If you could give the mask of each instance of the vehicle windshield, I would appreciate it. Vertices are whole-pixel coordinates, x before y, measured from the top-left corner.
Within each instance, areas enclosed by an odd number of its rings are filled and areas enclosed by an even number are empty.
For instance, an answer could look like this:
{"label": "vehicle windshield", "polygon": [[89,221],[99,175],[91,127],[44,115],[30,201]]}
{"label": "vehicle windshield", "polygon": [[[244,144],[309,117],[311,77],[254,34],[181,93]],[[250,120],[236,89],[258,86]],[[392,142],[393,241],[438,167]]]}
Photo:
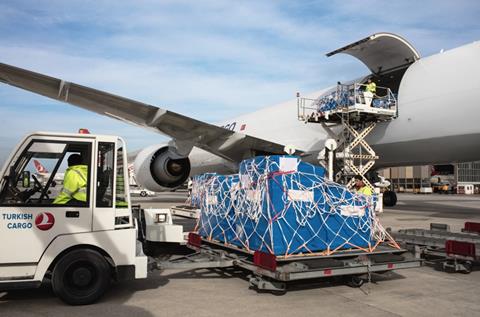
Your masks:
{"label": "vehicle windshield", "polygon": [[[33,140],[19,156],[14,158],[11,163],[1,184],[0,197],[0,205],[51,205],[53,201],[59,194],[62,190],[65,172],[68,167],[67,158],[73,154],[77,154],[83,157],[88,157],[89,147],[86,143],[52,142],[46,142],[42,140]],[[88,166],[88,161],[84,163]]]}

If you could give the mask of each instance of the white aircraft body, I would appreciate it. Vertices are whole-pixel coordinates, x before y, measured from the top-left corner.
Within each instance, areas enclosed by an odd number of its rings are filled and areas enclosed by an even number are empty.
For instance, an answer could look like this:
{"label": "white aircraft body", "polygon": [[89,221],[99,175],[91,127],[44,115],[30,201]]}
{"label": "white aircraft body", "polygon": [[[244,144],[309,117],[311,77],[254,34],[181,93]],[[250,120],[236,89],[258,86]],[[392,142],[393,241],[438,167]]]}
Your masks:
{"label": "white aircraft body", "polygon": [[[139,184],[152,191],[166,190],[179,186],[191,175],[206,172],[230,173],[236,171],[241,160],[259,154],[282,154],[285,145],[293,145],[306,162],[318,163],[317,155],[323,148],[328,135],[320,124],[306,124],[298,120],[296,99],[223,122],[220,126],[210,124],[153,106],[4,64],[0,64],[0,81],[30,91],[164,134],[172,138],[170,142],[151,146],[139,152],[134,161],[135,174]],[[379,123],[367,140],[380,157],[376,164],[376,168],[395,166],[471,161],[480,159],[480,126],[477,121],[480,116],[480,43],[476,42],[424,58],[405,40],[399,36],[388,33],[378,33],[327,54],[328,57],[342,52],[356,57],[370,69],[371,73],[354,82],[364,82],[365,78],[373,74],[379,84],[390,88],[398,97],[398,117],[391,121]],[[305,96],[316,100],[332,91],[336,85]]]}

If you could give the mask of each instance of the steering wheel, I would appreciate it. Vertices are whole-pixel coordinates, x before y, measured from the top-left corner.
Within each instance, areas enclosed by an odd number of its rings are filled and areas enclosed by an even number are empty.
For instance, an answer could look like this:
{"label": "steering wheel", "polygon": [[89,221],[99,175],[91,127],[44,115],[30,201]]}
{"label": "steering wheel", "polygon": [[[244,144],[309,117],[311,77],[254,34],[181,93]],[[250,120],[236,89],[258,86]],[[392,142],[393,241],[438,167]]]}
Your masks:
{"label": "steering wheel", "polygon": [[[29,198],[32,196],[36,193],[39,192],[41,192],[44,188],[36,176],[32,174],[33,175],[31,175],[34,181],[34,186],[32,189],[28,189],[18,194],[18,198],[20,198],[23,202],[27,203],[31,203],[33,201]],[[47,197],[48,200],[48,195],[46,195]]]}
{"label": "steering wheel", "polygon": [[[35,175],[32,175],[32,179],[33,178],[35,183],[33,188],[24,190],[22,191],[18,188],[15,186],[8,186],[7,189],[8,193],[7,194],[8,198],[6,199],[11,203],[27,203],[31,202],[30,197],[36,193],[44,189],[44,188],[38,179]],[[48,199],[49,199],[48,194],[45,194],[47,198]]]}
{"label": "steering wheel", "polygon": [[39,188],[35,186],[35,187],[31,189],[27,189],[21,192],[18,188],[14,187],[10,187],[9,190],[11,194],[11,202],[20,203],[26,203],[30,202],[30,197],[34,194],[39,190]]}

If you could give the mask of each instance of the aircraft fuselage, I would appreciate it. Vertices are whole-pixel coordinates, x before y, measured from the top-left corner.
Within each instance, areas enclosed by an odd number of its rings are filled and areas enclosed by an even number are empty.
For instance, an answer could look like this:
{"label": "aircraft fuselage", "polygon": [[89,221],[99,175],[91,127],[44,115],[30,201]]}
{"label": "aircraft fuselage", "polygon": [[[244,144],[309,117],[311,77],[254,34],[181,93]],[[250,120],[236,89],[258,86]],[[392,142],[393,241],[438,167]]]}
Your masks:
{"label": "aircraft fuselage", "polygon": [[[392,121],[380,123],[370,135],[368,141],[380,157],[375,168],[395,166],[471,161],[480,159],[480,126],[477,121],[480,116],[480,65],[478,58],[480,54],[480,43],[476,42],[464,46],[417,60],[406,71],[401,81],[398,93],[398,102],[399,116]],[[317,154],[323,149],[327,134],[320,124],[310,123],[306,124],[297,118],[297,100],[293,99],[287,102],[260,110],[222,123],[227,128],[281,144],[292,144],[298,149],[311,154],[305,157],[306,161],[317,163]],[[210,153],[194,148],[189,157],[192,162],[192,174],[209,171],[232,172],[235,165]],[[331,89],[331,87],[304,96],[308,98],[315,99]]]}

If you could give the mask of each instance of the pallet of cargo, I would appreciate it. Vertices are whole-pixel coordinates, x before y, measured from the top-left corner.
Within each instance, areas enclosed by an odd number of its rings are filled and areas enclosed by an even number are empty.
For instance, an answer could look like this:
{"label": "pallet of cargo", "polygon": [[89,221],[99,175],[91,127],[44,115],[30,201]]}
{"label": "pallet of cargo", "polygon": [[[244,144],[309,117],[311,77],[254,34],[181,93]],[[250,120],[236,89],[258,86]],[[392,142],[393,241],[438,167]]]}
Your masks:
{"label": "pallet of cargo", "polygon": [[283,257],[257,251],[243,249],[233,245],[226,244],[216,241],[209,241],[194,233],[190,233],[187,246],[196,252],[195,253],[168,261],[158,262],[157,269],[192,269],[238,267],[250,272],[249,284],[252,288],[277,292],[287,292],[287,284],[293,281],[318,279],[329,277],[346,277],[349,285],[358,287],[362,285],[365,280],[370,280],[371,273],[382,273],[393,270],[417,267],[421,266],[421,260],[415,258],[405,249],[395,248],[387,244],[378,246],[373,252],[352,251],[347,250],[329,255],[309,255],[301,254],[287,257]]}

